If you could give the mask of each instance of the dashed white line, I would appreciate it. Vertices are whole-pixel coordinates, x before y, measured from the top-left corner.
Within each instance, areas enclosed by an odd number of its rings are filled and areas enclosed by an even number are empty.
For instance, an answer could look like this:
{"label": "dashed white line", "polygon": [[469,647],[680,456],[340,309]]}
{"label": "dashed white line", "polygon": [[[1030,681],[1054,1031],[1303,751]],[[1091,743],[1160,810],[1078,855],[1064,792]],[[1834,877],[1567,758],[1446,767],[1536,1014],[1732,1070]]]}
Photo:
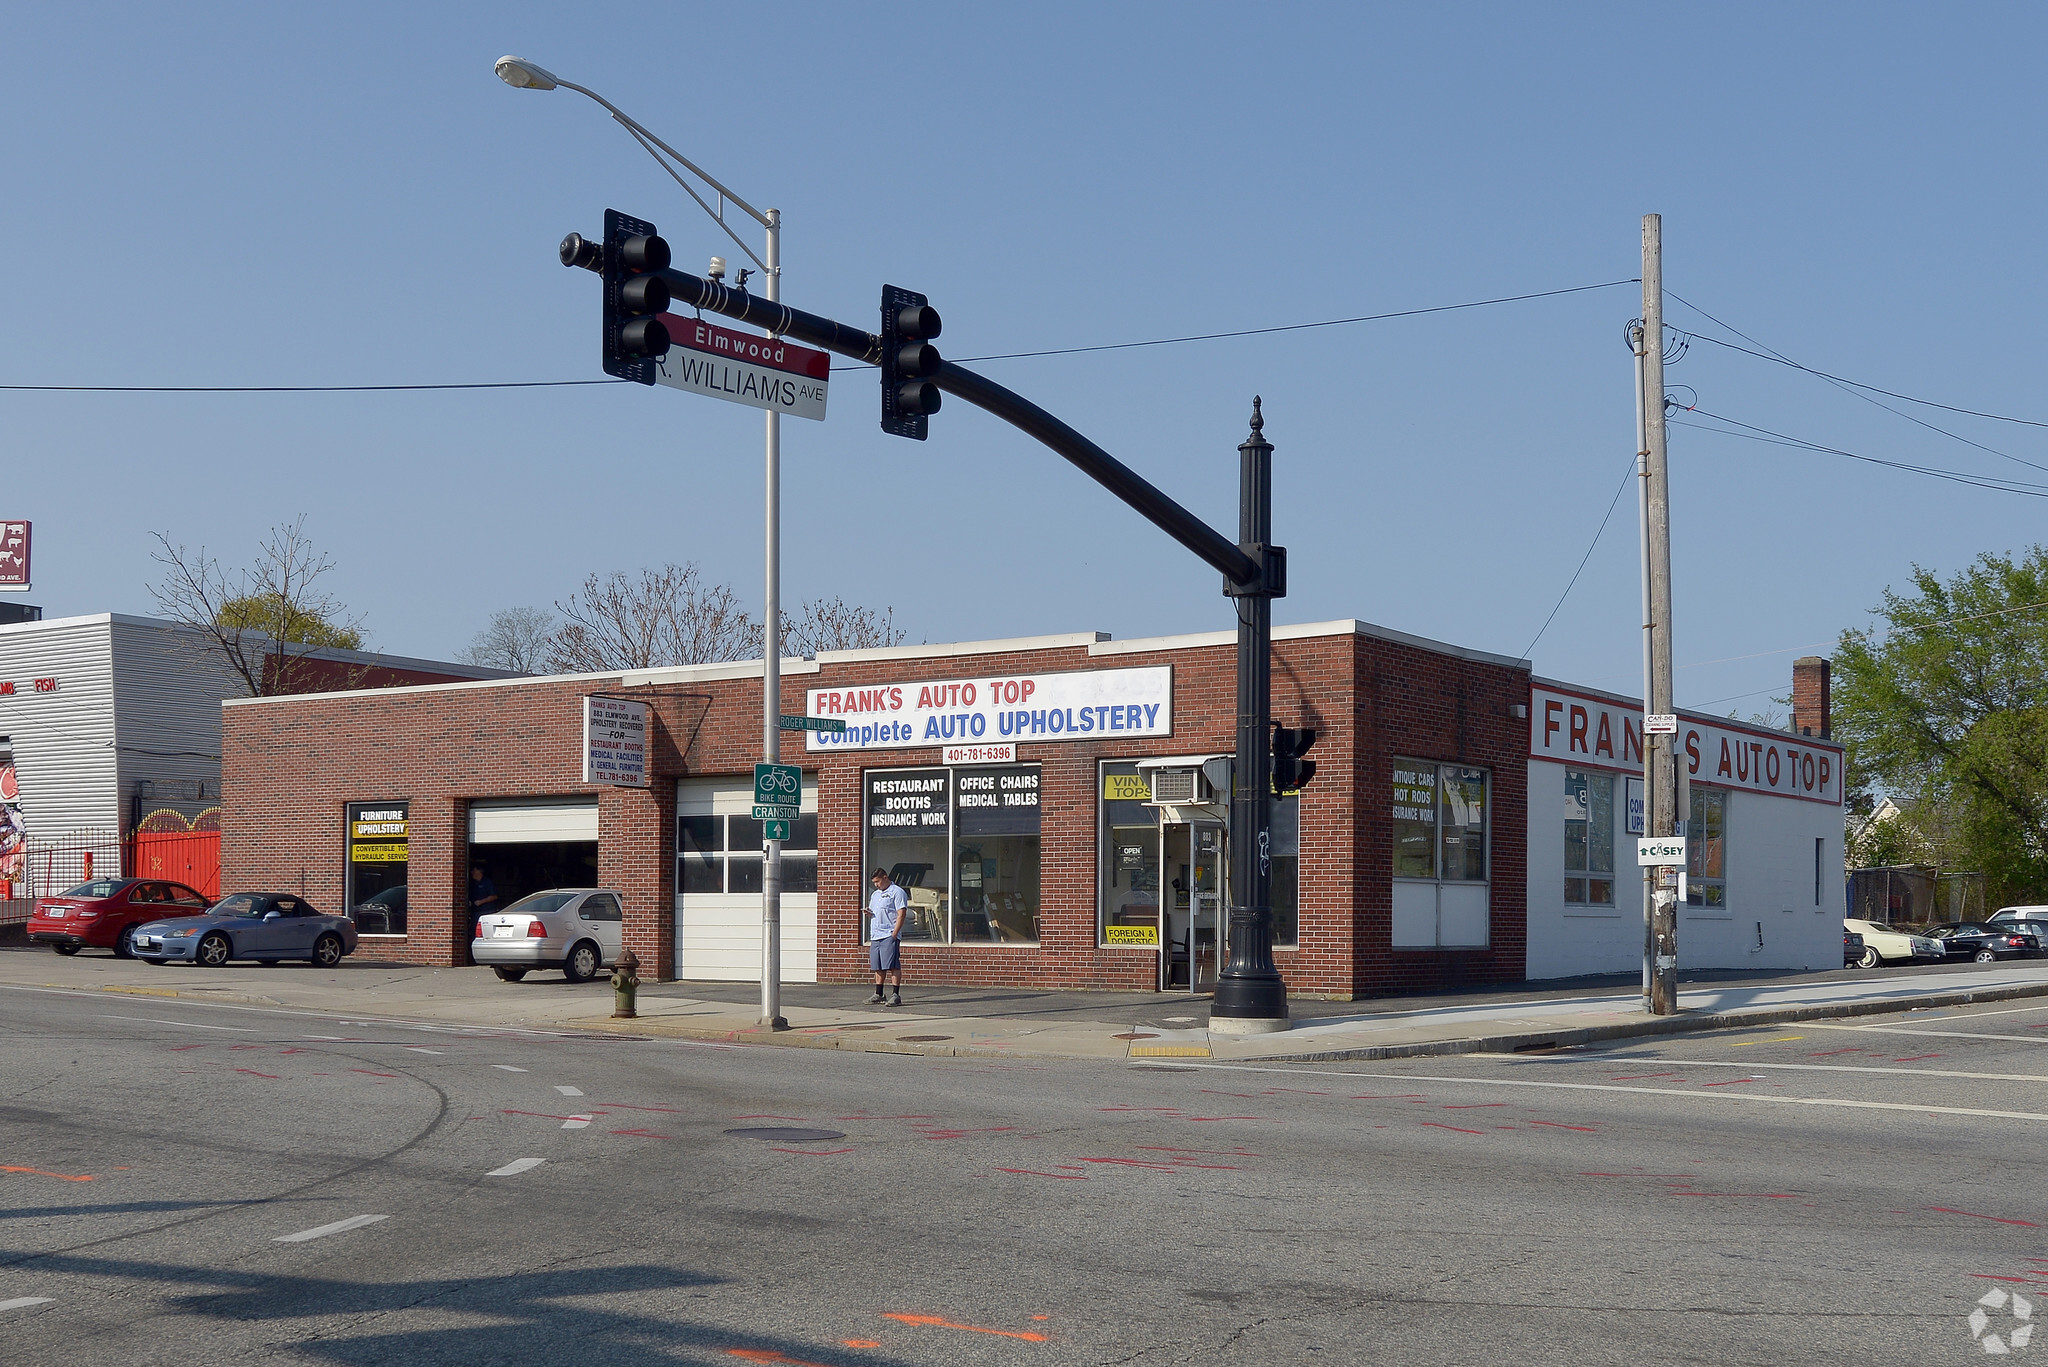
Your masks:
{"label": "dashed white line", "polygon": [[39,1305],[54,1303],[54,1298],[40,1297],[22,1297],[0,1301],[0,1312],[27,1308]]}
{"label": "dashed white line", "polygon": [[523,1073],[529,1070],[512,1065],[500,1064],[491,1065],[494,1069],[517,1073]]}
{"label": "dashed white line", "polygon": [[353,1217],[285,1236],[278,1236],[272,1241],[284,1243],[302,1243],[330,1235],[356,1229],[388,1219],[385,1214],[370,1214]]}
{"label": "dashed white line", "polygon": [[489,1172],[486,1176],[497,1177],[514,1176],[542,1165],[547,1160],[540,1158],[521,1158]]}
{"label": "dashed white line", "polygon": [[590,1115],[576,1115],[565,1120],[562,1126],[564,1130],[586,1128],[594,1117]]}
{"label": "dashed white line", "polygon": [[564,1096],[580,1096],[584,1095],[581,1089],[571,1086],[557,1085],[554,1089]]}
{"label": "dashed white line", "polygon": [[221,1026],[153,1018],[134,1018],[110,1015],[102,1015],[102,1019],[120,1020],[141,1023],[151,1023],[201,1029],[240,1032],[254,1032],[247,1028]]}
{"label": "dashed white line", "polygon": [[438,1055],[444,1053],[443,1051],[427,1048],[422,1046],[401,1046],[409,1051],[420,1052],[426,1054]]}

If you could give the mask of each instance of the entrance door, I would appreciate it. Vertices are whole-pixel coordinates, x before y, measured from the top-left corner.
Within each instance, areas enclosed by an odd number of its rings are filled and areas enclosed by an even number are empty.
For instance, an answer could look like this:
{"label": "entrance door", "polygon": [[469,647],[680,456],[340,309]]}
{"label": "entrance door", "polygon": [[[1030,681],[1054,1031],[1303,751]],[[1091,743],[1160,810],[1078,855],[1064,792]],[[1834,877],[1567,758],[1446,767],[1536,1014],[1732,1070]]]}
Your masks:
{"label": "entrance door", "polygon": [[1223,865],[1226,844],[1223,825],[1209,821],[1163,826],[1163,869],[1170,955],[1168,985],[1199,993],[1213,990],[1220,970],[1223,928]]}

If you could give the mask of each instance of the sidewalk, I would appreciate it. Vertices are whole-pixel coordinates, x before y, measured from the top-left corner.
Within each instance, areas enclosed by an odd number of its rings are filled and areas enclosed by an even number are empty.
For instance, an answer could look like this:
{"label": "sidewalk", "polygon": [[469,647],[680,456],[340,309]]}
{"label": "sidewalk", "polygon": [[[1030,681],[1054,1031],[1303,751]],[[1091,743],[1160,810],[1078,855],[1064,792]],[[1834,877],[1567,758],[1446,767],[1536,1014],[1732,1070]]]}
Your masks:
{"label": "sidewalk", "polygon": [[1662,1018],[1644,1016],[1634,984],[1622,978],[1564,985],[1514,984],[1455,994],[1368,1002],[1295,1001],[1293,1029],[1260,1037],[1210,1035],[1207,998],[1178,994],[1063,993],[911,986],[903,1009],[869,1008],[864,985],[789,985],[783,995],[789,1032],[760,1031],[758,989],[743,983],[644,984],[635,1021],[611,1020],[612,993],[606,983],[570,984],[551,972],[509,985],[482,968],[443,969],[348,963],[329,971],[304,965],[238,966],[217,970],[155,966],[88,953],[67,959],[37,949],[0,949],[0,988],[54,989],[281,1007],[342,1017],[379,1017],[459,1027],[592,1031],[734,1043],[951,1056],[1122,1060],[1188,1058],[1277,1062],[1361,1060],[1466,1052],[1511,1052],[1642,1036],[1879,1013],[2048,994],[2048,961],[1794,975],[1700,974],[1680,988],[1680,1015]]}

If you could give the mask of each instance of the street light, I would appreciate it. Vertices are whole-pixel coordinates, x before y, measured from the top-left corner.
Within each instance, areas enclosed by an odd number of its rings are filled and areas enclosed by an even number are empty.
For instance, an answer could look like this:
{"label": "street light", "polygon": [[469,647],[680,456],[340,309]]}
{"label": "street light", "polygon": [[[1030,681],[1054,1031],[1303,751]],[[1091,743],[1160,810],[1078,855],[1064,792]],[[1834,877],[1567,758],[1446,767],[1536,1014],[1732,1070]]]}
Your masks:
{"label": "street light", "polygon": [[[780,210],[757,210],[594,91],[563,79],[522,57],[506,55],[493,64],[497,76],[512,88],[538,90],[571,89],[601,105],[643,147],[763,272],[767,301],[780,303]],[[777,764],[780,750],[780,413],[766,412],[765,467],[766,472],[763,717],[763,761]],[[762,1026],[775,1031],[789,1028],[780,1010],[780,841],[770,840],[764,844],[763,914]],[[765,229],[765,257],[756,254],[727,224],[723,209],[728,202]],[[700,192],[662,158],[664,153],[716,193],[720,205],[715,210]]]}

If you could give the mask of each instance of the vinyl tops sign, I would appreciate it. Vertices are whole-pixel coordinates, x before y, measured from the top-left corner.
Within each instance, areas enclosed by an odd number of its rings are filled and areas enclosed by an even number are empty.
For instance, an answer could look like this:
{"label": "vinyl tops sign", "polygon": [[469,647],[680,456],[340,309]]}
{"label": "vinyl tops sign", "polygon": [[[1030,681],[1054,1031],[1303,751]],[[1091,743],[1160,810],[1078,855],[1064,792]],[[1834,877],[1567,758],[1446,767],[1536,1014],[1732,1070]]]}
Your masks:
{"label": "vinyl tops sign", "polygon": [[844,732],[806,732],[808,752],[859,751],[937,746],[1161,737],[1172,735],[1172,666],[1040,674],[909,680],[855,687],[810,689],[805,710],[812,716],[841,718],[847,723]]}
{"label": "vinyl tops sign", "polygon": [[[1842,802],[1843,749],[1830,742],[1731,723],[1714,723],[1680,714],[1672,741],[1690,780],[1709,785],[1761,792],[1838,805]],[[1531,757],[1586,768],[1640,773],[1643,762],[1643,716],[1638,708],[1613,700],[1536,684],[1530,696]]]}

